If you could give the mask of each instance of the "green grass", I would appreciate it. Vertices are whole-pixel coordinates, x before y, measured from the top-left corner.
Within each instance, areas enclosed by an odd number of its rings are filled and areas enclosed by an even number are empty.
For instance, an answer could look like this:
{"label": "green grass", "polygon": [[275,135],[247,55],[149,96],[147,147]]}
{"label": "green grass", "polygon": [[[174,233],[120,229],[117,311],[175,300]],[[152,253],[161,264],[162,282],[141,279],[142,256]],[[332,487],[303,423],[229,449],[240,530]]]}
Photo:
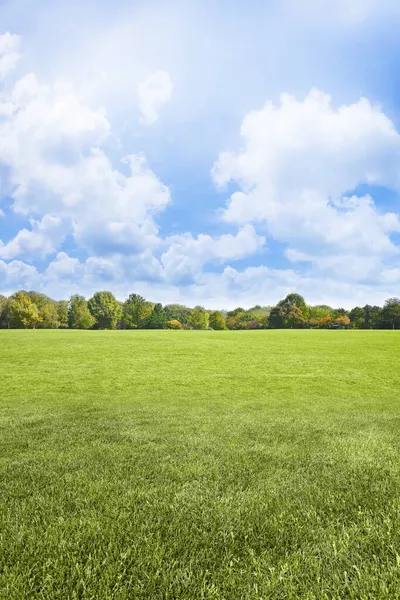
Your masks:
{"label": "green grass", "polygon": [[145,332],[0,331],[0,600],[139,599],[169,600],[188,599],[394,599],[400,597],[400,332],[322,331],[204,332]]}

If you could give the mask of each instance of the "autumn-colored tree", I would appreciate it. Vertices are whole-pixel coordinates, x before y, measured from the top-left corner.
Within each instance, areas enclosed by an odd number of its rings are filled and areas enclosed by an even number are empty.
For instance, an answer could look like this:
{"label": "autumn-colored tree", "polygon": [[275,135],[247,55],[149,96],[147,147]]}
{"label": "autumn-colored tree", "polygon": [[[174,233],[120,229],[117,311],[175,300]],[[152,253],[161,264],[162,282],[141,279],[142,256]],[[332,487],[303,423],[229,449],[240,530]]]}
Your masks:
{"label": "autumn-colored tree", "polygon": [[176,319],[172,319],[167,322],[167,328],[169,329],[178,330],[183,328],[183,326],[181,322]]}
{"label": "autumn-colored tree", "polygon": [[340,328],[340,329],[349,328],[351,323],[350,318],[346,315],[345,315],[337,317],[334,321],[334,324]]}
{"label": "autumn-colored tree", "polygon": [[255,320],[252,320],[247,322],[246,327],[249,330],[253,330],[260,329],[260,324],[259,322]]}
{"label": "autumn-colored tree", "polygon": [[332,324],[332,317],[329,315],[319,320],[319,327],[322,328],[330,328]]}

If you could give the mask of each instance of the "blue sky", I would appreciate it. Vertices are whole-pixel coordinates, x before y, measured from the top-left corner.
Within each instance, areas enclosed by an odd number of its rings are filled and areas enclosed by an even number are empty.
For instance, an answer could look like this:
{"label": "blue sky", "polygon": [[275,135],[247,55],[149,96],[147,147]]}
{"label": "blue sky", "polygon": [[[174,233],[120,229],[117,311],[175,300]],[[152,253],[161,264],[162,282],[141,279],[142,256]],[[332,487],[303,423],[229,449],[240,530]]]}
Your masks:
{"label": "blue sky", "polygon": [[224,0],[152,1],[79,1],[9,0],[0,4],[0,292],[7,294],[21,288],[38,289],[58,299],[77,292],[90,296],[95,290],[110,289],[121,299],[133,291],[154,300],[230,308],[237,305],[274,304],[289,291],[301,292],[309,302],[347,306],[380,302],[400,293],[400,168],[400,92],[398,83],[400,6],[392,0],[297,0],[230,2]]}

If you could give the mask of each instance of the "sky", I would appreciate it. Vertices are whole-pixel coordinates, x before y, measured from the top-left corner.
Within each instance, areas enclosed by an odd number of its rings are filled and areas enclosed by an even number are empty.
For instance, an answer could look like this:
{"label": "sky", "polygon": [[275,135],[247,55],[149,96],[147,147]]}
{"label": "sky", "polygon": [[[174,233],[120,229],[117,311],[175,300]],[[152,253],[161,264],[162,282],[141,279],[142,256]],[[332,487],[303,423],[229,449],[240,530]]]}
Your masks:
{"label": "sky", "polygon": [[76,292],[88,297],[98,290],[111,290],[121,300],[133,292],[164,304],[176,302],[213,308],[275,304],[289,292],[299,292],[310,303],[347,307],[383,303],[387,298],[400,295],[400,44],[398,40],[400,4],[393,0],[121,0],[0,0],[0,293],[7,295],[19,289],[35,289],[61,300]]}

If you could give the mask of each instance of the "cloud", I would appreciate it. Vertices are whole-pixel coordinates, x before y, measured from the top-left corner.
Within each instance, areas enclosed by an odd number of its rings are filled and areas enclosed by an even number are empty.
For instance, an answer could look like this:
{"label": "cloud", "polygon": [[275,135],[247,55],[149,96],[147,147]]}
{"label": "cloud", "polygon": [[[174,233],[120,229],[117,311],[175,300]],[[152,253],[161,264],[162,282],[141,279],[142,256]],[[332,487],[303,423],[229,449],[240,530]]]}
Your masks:
{"label": "cloud", "polygon": [[149,76],[142,82],[138,86],[138,102],[142,117],[141,118],[143,125],[151,125],[159,119],[161,107],[171,99],[173,91],[173,84],[170,75],[166,72],[160,71],[154,73]]}
{"label": "cloud", "polygon": [[[49,214],[63,222],[60,228],[71,232],[77,244],[88,253],[102,254],[123,253],[140,253],[145,248],[158,246],[158,228],[154,218],[170,202],[170,191],[147,166],[145,157],[140,154],[124,156],[121,169],[115,169],[106,152],[106,144],[110,136],[111,127],[104,110],[86,105],[72,85],[64,82],[41,83],[33,73],[18,80],[12,88],[2,93],[0,100],[9,108],[0,124],[0,163],[7,168],[7,187],[13,200],[12,209],[22,215],[39,217]],[[57,246],[46,244],[41,229],[39,238],[36,225],[34,231],[22,230],[13,241],[2,249],[2,255],[10,258],[28,248],[39,257],[55,251]],[[40,247],[40,238],[44,245]]]}
{"label": "cloud", "polygon": [[0,80],[8,75],[15,68],[21,57],[19,52],[20,44],[20,39],[18,35],[14,35],[7,32],[0,35]]}
{"label": "cloud", "polygon": [[59,245],[63,240],[65,236],[65,228],[61,219],[50,215],[46,215],[39,221],[31,220],[31,230],[24,229],[20,230],[14,238],[6,244],[3,244],[0,239],[0,258],[9,260],[18,257],[24,257],[29,259],[33,257],[38,258],[44,258],[48,255],[54,253]]}
{"label": "cloud", "polygon": [[208,235],[201,234],[195,239],[191,233],[169,237],[165,241],[165,245],[168,245],[168,250],[162,254],[161,260],[167,280],[174,281],[187,277],[195,277],[199,275],[204,264],[210,261],[215,261],[223,263],[229,260],[236,260],[256,254],[265,244],[265,238],[258,235],[252,225],[245,225],[236,235],[226,234],[214,238]]}
{"label": "cloud", "polygon": [[280,105],[266,104],[261,110],[253,111],[246,116],[241,127],[242,148],[236,152],[222,152],[213,169],[213,179],[220,187],[232,182],[240,189],[232,194],[222,214],[225,221],[237,224],[263,222],[272,236],[280,242],[287,244],[290,250],[307,254],[314,264],[336,270],[338,261],[331,256],[371,257],[372,262],[396,255],[400,250],[391,238],[391,234],[400,231],[400,221],[397,214],[380,212],[370,195],[359,196],[348,193],[361,185],[382,186],[399,190],[400,137],[392,122],[380,109],[364,98],[352,105],[345,105],[335,109],[329,96],[314,89],[302,102],[286,94],[282,95]]}

